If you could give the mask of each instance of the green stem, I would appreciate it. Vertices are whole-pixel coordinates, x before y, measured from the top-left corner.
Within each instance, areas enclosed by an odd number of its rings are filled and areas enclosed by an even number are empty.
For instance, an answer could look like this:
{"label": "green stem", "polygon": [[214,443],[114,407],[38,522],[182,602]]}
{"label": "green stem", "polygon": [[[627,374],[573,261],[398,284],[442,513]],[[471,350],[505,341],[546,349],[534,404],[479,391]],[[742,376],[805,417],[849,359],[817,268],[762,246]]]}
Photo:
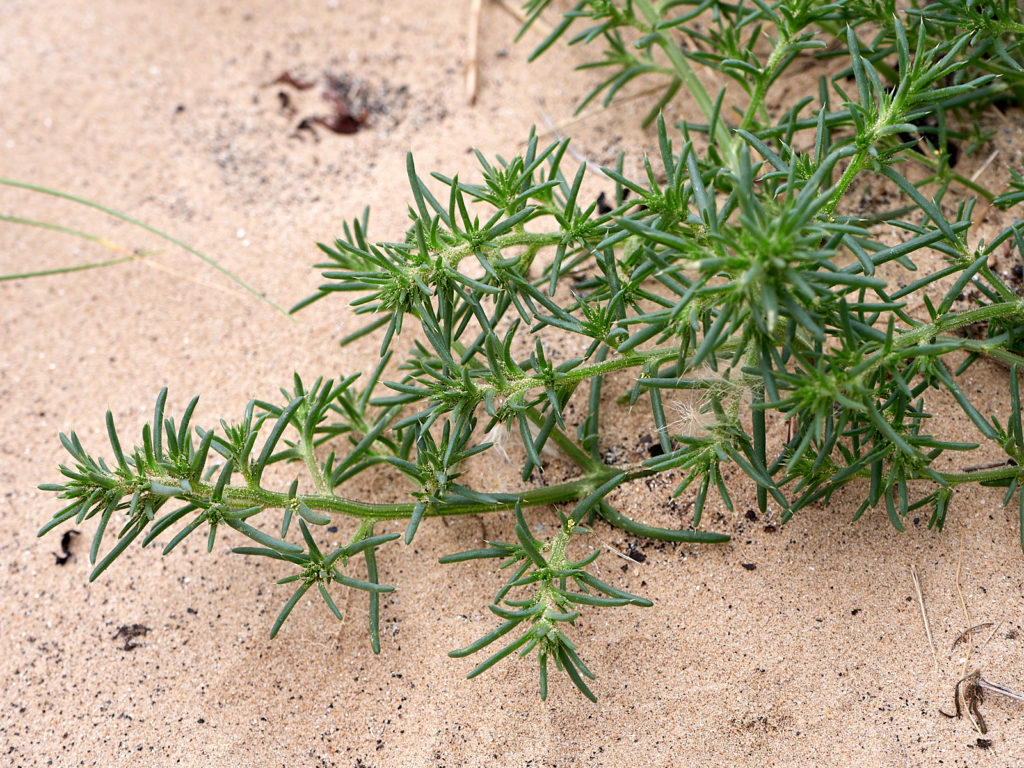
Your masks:
{"label": "green stem", "polygon": [[[640,29],[647,34],[656,33],[655,39],[666,55],[674,70],[676,75],[693,97],[701,111],[710,124],[715,116],[715,104],[701,81],[675,41],[657,31],[663,15],[647,0],[637,0],[636,5],[644,16],[649,27]],[[714,139],[730,162],[735,159],[737,145],[728,127],[720,119],[715,122]]]}
{"label": "green stem", "polygon": [[766,63],[761,72],[747,108],[739,126],[740,130],[749,130],[759,110],[763,110],[765,96],[770,85],[774,80],[775,71],[780,62],[784,58],[786,50],[791,42],[791,38],[787,32],[779,29],[780,36],[776,41]]}
{"label": "green stem", "polygon": [[377,521],[363,518],[348,545],[350,547],[373,535],[375,522]]}
{"label": "green stem", "polygon": [[302,456],[305,464],[310,475],[319,494],[330,494],[331,490],[324,475],[322,466],[315,455],[312,443],[308,443],[300,436],[297,442],[296,447]]}
{"label": "green stem", "polygon": [[[607,468],[601,472],[561,484],[511,493],[492,493],[496,500],[493,504],[467,501],[449,502],[427,507],[424,517],[444,517],[487,513],[514,508],[518,504],[524,507],[556,504],[574,501],[584,498],[614,475],[622,474],[622,470]],[[315,493],[311,494],[299,494],[296,498],[313,510],[329,514],[341,514],[362,519],[364,525],[377,521],[406,519],[412,516],[416,502],[386,503],[375,503],[349,499],[332,494]],[[261,507],[266,508],[283,508],[290,502],[288,493],[267,490],[261,487],[228,486],[223,489],[223,499],[233,508]],[[192,493],[180,496],[186,501],[192,498],[206,499],[212,495],[213,486],[205,483],[192,483]],[[650,475],[653,471],[634,466],[627,474],[625,481]],[[171,477],[153,479],[170,486],[176,485],[178,481]]]}
{"label": "green stem", "polygon": [[880,350],[871,357],[867,358],[850,371],[854,379],[861,379],[882,368],[906,356],[909,350],[918,345],[944,341],[955,341],[959,349],[984,354],[1011,364],[1020,363],[1019,357],[1005,349],[1005,342],[997,338],[988,340],[977,341],[949,336],[949,332],[978,322],[1010,316],[1024,317],[1024,300],[1018,299],[1012,302],[990,305],[943,317],[930,324],[925,324],[902,333],[896,338],[888,352]]}
{"label": "green stem", "polygon": [[[660,348],[638,352],[631,350],[621,356],[573,369],[564,373],[557,384],[569,388],[574,388],[586,380],[613,372],[637,367],[648,366],[654,368],[666,361],[676,359],[679,353],[678,346],[670,349]],[[535,387],[544,387],[547,383],[546,377],[538,374],[525,374],[501,386],[496,383],[482,383],[477,386],[481,396],[490,390],[503,397],[509,397],[527,392]],[[729,339],[719,346],[718,351],[724,354],[735,351],[736,347],[744,343],[745,339]]]}
{"label": "green stem", "polygon": [[[545,247],[557,245],[565,235],[561,231],[550,233],[536,233],[514,230],[507,234],[498,236],[489,244],[488,249],[499,252],[507,248],[524,247],[531,257]],[[473,255],[481,247],[472,243],[462,242],[461,244],[443,249],[436,254],[431,254],[441,256],[448,265],[453,267],[458,265],[462,259]]]}
{"label": "green stem", "polygon": [[1024,318],[1024,300],[1012,294],[1012,300],[1004,303],[988,305],[959,313],[942,317],[931,324],[927,324],[901,334],[894,344],[894,350],[914,345],[933,337],[976,323],[1016,315]]}
{"label": "green stem", "polygon": [[863,169],[865,163],[870,156],[867,149],[859,150],[844,171],[836,185],[830,198],[822,210],[822,215],[826,219],[834,213],[836,208],[845,195],[848,188]]}
{"label": "green stem", "polygon": [[[662,350],[652,350],[648,352],[630,352],[614,359],[579,367],[566,372],[558,381],[559,386],[574,387],[586,380],[596,376],[602,376],[611,372],[641,366],[659,359],[665,360],[674,358],[677,354],[677,350],[668,351]],[[522,393],[539,386],[544,386],[547,380],[543,375],[527,375],[509,382],[506,387],[500,388],[495,384],[478,386],[482,394],[492,387],[498,394],[506,397]]]}

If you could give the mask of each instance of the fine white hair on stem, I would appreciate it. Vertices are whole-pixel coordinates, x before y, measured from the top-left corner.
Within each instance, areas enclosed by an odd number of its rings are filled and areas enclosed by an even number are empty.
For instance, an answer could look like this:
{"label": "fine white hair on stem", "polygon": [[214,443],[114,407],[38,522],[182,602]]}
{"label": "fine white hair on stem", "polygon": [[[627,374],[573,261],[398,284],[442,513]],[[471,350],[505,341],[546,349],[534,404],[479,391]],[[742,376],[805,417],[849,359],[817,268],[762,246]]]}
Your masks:
{"label": "fine white hair on stem", "polygon": [[[509,425],[498,423],[485,433],[484,437],[484,441],[493,443],[493,447],[501,454],[505,462],[509,463],[511,459],[505,446],[509,439],[512,432]],[[546,441],[540,450],[540,455],[552,457],[557,456],[557,451]],[[536,429],[531,424],[530,429],[531,434],[535,439],[536,435]],[[520,439],[518,430],[515,432],[516,437]]]}

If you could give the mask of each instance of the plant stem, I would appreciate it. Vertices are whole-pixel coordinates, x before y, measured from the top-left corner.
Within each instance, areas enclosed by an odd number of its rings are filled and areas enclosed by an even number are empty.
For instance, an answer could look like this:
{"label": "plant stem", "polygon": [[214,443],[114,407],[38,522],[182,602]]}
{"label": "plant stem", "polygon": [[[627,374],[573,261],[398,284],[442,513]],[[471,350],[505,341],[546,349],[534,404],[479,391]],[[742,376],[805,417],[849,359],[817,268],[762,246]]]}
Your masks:
{"label": "plant stem", "polygon": [[[715,104],[676,42],[657,31],[663,15],[647,0],[637,0],[636,5],[644,16],[649,28],[641,30],[647,33],[656,33],[655,39],[668,58],[677,76],[689,92],[710,124],[716,115]],[[728,127],[720,119],[715,121],[714,130],[715,141],[724,152],[731,165],[735,166],[736,143]]]}
{"label": "plant stem", "polygon": [[[448,502],[426,509],[424,517],[442,517],[488,513],[513,508],[518,504],[524,507],[546,505],[575,501],[585,497],[613,476],[623,473],[621,469],[606,468],[602,471],[560,484],[513,493],[490,493],[497,500],[493,503],[464,501]],[[412,516],[416,502],[376,503],[350,499],[331,494],[297,494],[297,499],[313,510],[329,514],[340,514],[371,521],[406,519]],[[233,508],[261,507],[266,508],[283,508],[289,503],[289,495],[284,492],[271,491],[261,487],[227,486],[223,490],[223,499]],[[214,486],[204,483],[192,483],[192,492],[181,496],[186,501],[193,498],[206,499],[212,496]],[[634,466],[622,482],[650,475],[653,471]],[[153,479],[173,487],[177,481],[170,476]]]}
{"label": "plant stem", "polygon": [[790,44],[791,40],[788,31],[779,29],[780,34],[758,79],[739,127],[742,130],[749,130],[758,112],[764,112],[764,100],[770,85],[774,80],[773,75],[780,62],[784,58],[786,50]]}
{"label": "plant stem", "polygon": [[307,441],[300,435],[295,446],[301,455],[309,473],[313,480],[318,493],[322,495],[331,493],[330,487],[324,475],[322,466],[315,456],[313,443]]}
{"label": "plant stem", "polygon": [[969,483],[981,483],[1012,479],[1021,476],[1021,467],[1014,465],[1009,465],[999,468],[972,472],[956,473],[936,472],[949,486],[956,486]]}
{"label": "plant stem", "polygon": [[[528,253],[535,254],[544,247],[557,245],[564,235],[560,232],[544,233],[537,233],[514,230],[507,234],[498,236],[489,244],[487,249],[499,252],[507,248],[526,247]],[[440,251],[435,256],[440,256],[450,266],[455,267],[465,258],[473,255],[482,246],[472,243],[464,242],[459,245],[449,247]]]}

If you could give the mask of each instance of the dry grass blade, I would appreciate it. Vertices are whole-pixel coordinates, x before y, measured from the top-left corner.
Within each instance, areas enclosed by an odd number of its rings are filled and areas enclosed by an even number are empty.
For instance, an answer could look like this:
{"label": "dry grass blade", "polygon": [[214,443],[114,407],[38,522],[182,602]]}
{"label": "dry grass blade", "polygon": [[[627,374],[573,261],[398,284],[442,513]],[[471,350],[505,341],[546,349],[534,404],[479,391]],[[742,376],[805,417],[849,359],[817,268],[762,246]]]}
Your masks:
{"label": "dry grass blade", "polygon": [[934,665],[936,673],[939,674],[939,665],[935,646],[929,620],[927,614],[919,578],[915,567],[912,565],[910,570],[920,609],[924,626],[931,651]]}

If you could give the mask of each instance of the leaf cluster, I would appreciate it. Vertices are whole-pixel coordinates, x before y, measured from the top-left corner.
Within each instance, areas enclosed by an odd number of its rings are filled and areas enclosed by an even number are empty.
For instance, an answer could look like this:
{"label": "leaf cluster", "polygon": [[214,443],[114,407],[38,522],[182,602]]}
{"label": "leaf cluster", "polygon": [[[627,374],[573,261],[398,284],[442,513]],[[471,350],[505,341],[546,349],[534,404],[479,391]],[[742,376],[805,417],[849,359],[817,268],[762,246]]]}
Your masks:
{"label": "leaf cluster", "polygon": [[[576,644],[566,635],[566,628],[574,626],[581,606],[599,606],[612,607],[628,605],[651,607],[651,602],[605,583],[584,569],[600,556],[599,548],[580,561],[572,561],[565,554],[571,536],[589,531],[570,518],[562,518],[559,533],[549,541],[541,542],[532,535],[520,508],[516,506],[516,543],[488,542],[490,547],[442,557],[440,563],[453,563],[479,559],[502,559],[501,569],[513,569],[510,576],[489,607],[490,611],[504,621],[501,625],[464,648],[450,652],[449,656],[459,658],[473,654],[519,629],[519,636],[478,664],[467,676],[473,678],[516,651],[521,658],[536,650],[539,667],[539,687],[541,699],[546,699],[548,691],[548,664],[550,659],[588,699],[597,700],[584,679],[595,677],[578,655]],[[513,600],[508,596],[516,587],[533,591],[530,596]]]}

